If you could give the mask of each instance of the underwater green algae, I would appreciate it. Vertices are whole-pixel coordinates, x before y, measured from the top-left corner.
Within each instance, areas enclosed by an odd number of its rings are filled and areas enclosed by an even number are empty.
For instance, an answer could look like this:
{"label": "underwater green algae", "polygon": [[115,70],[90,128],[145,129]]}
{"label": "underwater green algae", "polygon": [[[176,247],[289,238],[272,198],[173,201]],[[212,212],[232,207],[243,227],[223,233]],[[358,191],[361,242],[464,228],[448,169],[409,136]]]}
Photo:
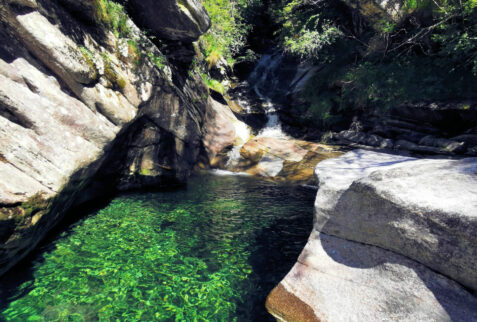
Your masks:
{"label": "underwater green algae", "polygon": [[199,175],[191,179],[187,189],[166,192],[138,193],[119,196],[103,209],[91,214],[75,224],[45,247],[46,251],[39,254],[30,268],[32,276],[14,289],[8,303],[4,303],[0,317],[8,321],[197,321],[263,321],[269,319],[263,306],[266,295],[291,267],[304,244],[311,225],[311,215],[314,191],[283,186],[244,177]]}

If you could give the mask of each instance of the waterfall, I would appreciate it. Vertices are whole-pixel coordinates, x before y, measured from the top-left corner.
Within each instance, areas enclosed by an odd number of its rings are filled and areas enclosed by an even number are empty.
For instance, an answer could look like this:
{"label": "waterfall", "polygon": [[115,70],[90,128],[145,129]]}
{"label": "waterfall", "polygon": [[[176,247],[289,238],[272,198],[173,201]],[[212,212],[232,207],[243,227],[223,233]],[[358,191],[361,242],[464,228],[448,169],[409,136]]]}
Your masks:
{"label": "waterfall", "polygon": [[[253,89],[262,102],[262,107],[267,117],[267,121],[265,125],[259,132],[257,137],[290,138],[283,132],[276,107],[268,93],[272,92],[277,88],[279,81],[274,73],[279,67],[283,60],[282,55],[278,54],[273,55],[267,54],[261,58],[248,78],[247,82]],[[225,167],[231,169],[237,165],[241,157],[240,152],[243,145],[247,142],[250,137],[250,132],[247,126],[243,123],[243,128],[236,128],[240,136],[241,142],[233,147],[228,154],[228,160]],[[251,110],[249,101],[240,98],[239,104],[247,113]]]}
{"label": "waterfall", "polygon": [[263,102],[262,106],[267,116],[267,124],[262,128],[258,134],[258,137],[279,137],[288,138],[288,136],[283,132],[276,107],[267,93],[272,92],[275,90],[278,84],[278,77],[274,76],[274,72],[282,62],[283,58],[281,54],[273,55],[269,55],[267,54],[262,57],[248,79],[249,84],[252,86],[257,95]]}

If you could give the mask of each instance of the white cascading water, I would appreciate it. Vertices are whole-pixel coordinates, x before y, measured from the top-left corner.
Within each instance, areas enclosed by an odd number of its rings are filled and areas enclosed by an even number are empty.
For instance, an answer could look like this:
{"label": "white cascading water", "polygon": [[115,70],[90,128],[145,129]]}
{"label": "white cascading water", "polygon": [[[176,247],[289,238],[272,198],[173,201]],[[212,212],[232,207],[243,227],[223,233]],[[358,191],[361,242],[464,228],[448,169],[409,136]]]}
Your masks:
{"label": "white cascading water", "polygon": [[[274,89],[278,83],[278,79],[272,75],[273,72],[282,61],[282,55],[264,55],[260,60],[254,70],[249,77],[248,82],[253,88],[258,97],[264,102],[262,105],[267,117],[267,122],[263,128],[258,133],[257,137],[289,138],[283,131],[275,106],[267,95],[262,93],[266,88]],[[243,123],[240,124],[244,125],[238,129],[236,125],[236,131],[242,142],[234,147],[228,154],[227,168],[233,168],[238,162],[240,158],[240,150],[250,137],[251,134],[249,128]],[[250,104],[247,102],[242,100],[238,102],[245,111],[250,111]]]}
{"label": "white cascading water", "polygon": [[249,78],[249,83],[252,85],[255,92],[260,99],[264,101],[263,107],[267,117],[267,123],[261,130],[258,135],[258,137],[280,137],[287,138],[288,136],[283,132],[276,108],[272,101],[263,90],[268,88],[272,90],[275,89],[278,84],[278,78],[273,76],[273,72],[282,62],[282,55],[264,55],[259,62]]}

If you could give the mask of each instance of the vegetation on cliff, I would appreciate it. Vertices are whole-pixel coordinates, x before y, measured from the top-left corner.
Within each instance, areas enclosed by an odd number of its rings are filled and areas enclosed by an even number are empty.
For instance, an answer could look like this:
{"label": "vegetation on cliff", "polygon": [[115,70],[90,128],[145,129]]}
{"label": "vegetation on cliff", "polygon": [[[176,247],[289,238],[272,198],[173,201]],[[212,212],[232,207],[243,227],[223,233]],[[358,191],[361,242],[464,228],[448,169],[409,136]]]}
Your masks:
{"label": "vegetation on cliff", "polygon": [[[243,42],[257,25],[257,17],[265,11],[274,29],[274,49],[283,51],[286,55],[321,66],[321,71],[308,84],[303,96],[307,103],[292,107],[299,110],[303,122],[313,126],[326,127],[340,120],[343,114],[370,109],[380,111],[408,102],[442,101],[474,99],[477,95],[474,84],[477,79],[477,0],[451,0],[445,1],[409,0],[403,1],[402,12],[404,18],[399,21],[388,18],[372,23],[364,16],[341,1],[305,0],[262,1],[259,5],[254,1],[233,1],[205,0],[204,4],[211,14],[213,26],[206,38],[221,39],[220,46],[210,45],[206,54],[209,60],[217,60],[218,55],[240,60],[245,53],[243,48],[250,45]],[[214,43],[208,40],[206,44]]]}

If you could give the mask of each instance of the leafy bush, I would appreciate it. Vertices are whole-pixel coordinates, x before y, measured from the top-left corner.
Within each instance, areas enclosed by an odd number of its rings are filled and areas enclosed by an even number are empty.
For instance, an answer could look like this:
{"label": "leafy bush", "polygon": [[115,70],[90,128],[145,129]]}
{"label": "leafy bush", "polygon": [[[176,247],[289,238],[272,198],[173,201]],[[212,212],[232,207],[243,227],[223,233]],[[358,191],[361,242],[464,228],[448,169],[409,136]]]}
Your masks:
{"label": "leafy bush", "polygon": [[275,14],[276,18],[281,26],[277,33],[279,44],[284,50],[287,53],[305,60],[322,61],[330,61],[332,54],[329,50],[331,46],[344,36],[337,23],[335,23],[340,21],[339,14],[339,10],[336,10],[334,3],[325,1],[317,2],[311,2],[307,0],[295,0],[287,2],[283,9],[275,8]]}
{"label": "leafy bush", "polygon": [[97,0],[97,12],[99,20],[112,30],[113,33],[118,37],[127,37],[130,35],[131,31],[127,24],[128,16],[124,8],[121,4],[114,2],[110,0]]}
{"label": "leafy bush", "polygon": [[210,16],[212,24],[211,29],[201,38],[200,43],[207,61],[209,65],[212,65],[220,59],[220,57],[224,57],[231,66],[235,62],[234,57],[242,48],[245,44],[245,38],[251,27],[246,21],[246,17],[252,9],[261,6],[261,2],[257,0],[203,0],[203,4]]}

